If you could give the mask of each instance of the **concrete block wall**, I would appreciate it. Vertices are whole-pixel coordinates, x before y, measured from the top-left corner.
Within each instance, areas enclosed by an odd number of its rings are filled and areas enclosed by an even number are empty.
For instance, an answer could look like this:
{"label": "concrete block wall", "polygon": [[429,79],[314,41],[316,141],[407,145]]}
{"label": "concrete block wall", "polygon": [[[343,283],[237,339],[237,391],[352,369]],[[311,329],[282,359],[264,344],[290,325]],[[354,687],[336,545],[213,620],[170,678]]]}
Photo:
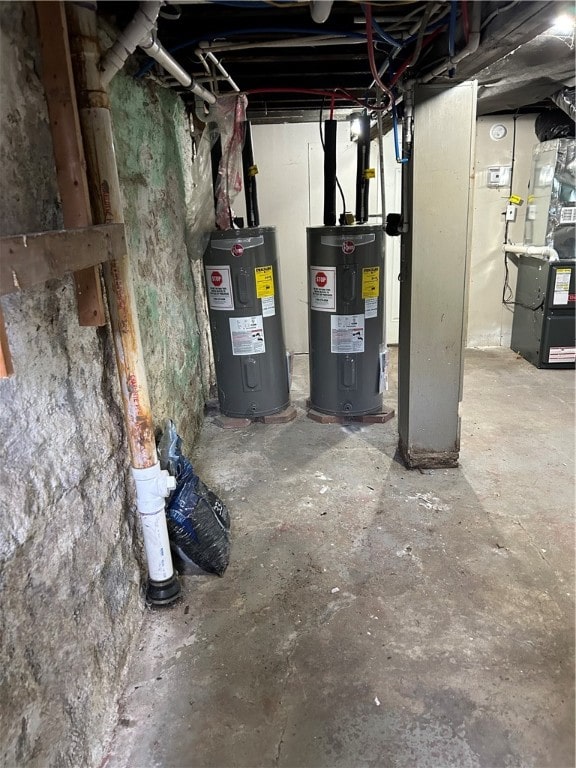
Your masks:
{"label": "concrete block wall", "polygon": [[[134,506],[115,362],[108,328],[81,328],[77,321],[73,283],[68,277],[1,299],[16,375],[0,382],[0,730],[0,764],[7,766],[99,766],[116,712],[115,702],[122,675],[142,618],[142,561],[138,522]],[[193,275],[210,222],[197,217],[190,222],[189,209],[204,210],[199,201],[205,193],[192,152],[186,116],[178,96],[155,85],[140,85],[121,73],[111,91],[117,155],[126,209],[126,220],[154,414],[158,427],[167,416],[175,420],[188,447],[193,443],[202,417],[203,398],[199,348],[208,330],[201,326],[203,298],[196,293]],[[39,76],[41,70],[34,3],[0,3],[1,235],[57,229],[62,223],[45,99]]]}

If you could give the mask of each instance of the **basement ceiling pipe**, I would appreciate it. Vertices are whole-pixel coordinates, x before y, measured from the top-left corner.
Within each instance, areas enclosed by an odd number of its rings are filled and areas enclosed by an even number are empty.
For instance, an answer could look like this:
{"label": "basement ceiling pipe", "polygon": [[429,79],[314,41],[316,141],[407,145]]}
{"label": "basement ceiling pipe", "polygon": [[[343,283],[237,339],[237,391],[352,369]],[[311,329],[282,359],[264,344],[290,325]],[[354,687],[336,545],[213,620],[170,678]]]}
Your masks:
{"label": "basement ceiling pipe", "polygon": [[163,1],[141,3],[133,18],[124,31],[120,33],[112,46],[106,53],[102,61],[101,70],[102,87],[107,87],[114,76],[124,65],[129,55],[133,53],[143,40],[147,40],[155,26]]}
{"label": "basement ceiling pipe", "polygon": [[200,42],[195,54],[211,51],[217,52],[265,48],[287,48],[294,47],[346,45],[361,44],[365,46],[366,42],[364,38],[357,38],[345,36],[324,35],[320,36],[311,36],[279,40],[262,41],[257,43],[246,42],[244,43],[240,42],[236,43],[232,42],[216,42],[204,41]]}
{"label": "basement ceiling pipe", "polygon": [[310,0],[310,11],[312,19],[317,23],[324,23],[329,17],[333,4],[333,0]]}
{"label": "basement ceiling pipe", "polygon": [[502,251],[506,253],[510,253],[522,255],[539,256],[546,258],[550,261],[556,261],[560,258],[558,252],[552,246],[538,246],[522,244],[504,244],[502,247]]}
{"label": "basement ceiling pipe", "polygon": [[158,15],[163,2],[142,2],[130,23],[107,52],[103,58],[101,66],[101,79],[103,88],[107,86],[117,72],[121,69],[129,55],[138,47],[157,62],[182,85],[210,104],[214,104],[216,100],[215,96],[193,79],[155,38],[154,33]]}
{"label": "basement ceiling pipe", "polygon": [[447,60],[419,79],[419,82],[426,83],[435,77],[452,68],[466,57],[476,52],[480,43],[482,2],[479,1],[472,3],[469,39],[467,45],[457,54]]}
{"label": "basement ceiling pipe", "polygon": [[[180,594],[180,585],[173,569],[165,513],[165,500],[176,481],[165,471],[161,471],[156,450],[153,424],[131,271],[128,254],[118,254],[117,258],[102,265],[109,307],[111,331],[114,343],[127,434],[131,456],[132,472],[136,486],[137,506],[142,525],[149,576],[147,598],[150,603],[165,604],[173,602]],[[66,7],[78,103],[94,223],[124,223],[124,216],[114,148],[108,95],[100,80],[96,15],[94,8],[70,3]]]}

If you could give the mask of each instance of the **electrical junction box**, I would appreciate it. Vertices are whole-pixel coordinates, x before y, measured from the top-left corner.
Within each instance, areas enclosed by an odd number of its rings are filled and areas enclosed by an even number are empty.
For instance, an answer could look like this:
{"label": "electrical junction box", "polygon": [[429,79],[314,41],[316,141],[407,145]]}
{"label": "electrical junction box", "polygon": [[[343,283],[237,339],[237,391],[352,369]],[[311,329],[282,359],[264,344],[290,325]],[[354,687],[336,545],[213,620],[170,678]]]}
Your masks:
{"label": "electrical junction box", "polygon": [[516,220],[517,206],[513,204],[508,204],[506,210],[506,221],[509,222],[513,222]]}
{"label": "electrical junction box", "polygon": [[511,166],[490,166],[487,170],[487,186],[491,188],[498,188],[510,186],[511,180]]}

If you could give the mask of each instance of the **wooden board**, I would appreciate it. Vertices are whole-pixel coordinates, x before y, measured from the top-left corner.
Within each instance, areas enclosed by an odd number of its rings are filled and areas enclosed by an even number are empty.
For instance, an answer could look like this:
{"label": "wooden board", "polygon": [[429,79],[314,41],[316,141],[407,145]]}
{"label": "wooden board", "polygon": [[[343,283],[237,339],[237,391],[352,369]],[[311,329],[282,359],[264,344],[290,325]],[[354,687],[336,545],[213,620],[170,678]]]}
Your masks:
{"label": "wooden board", "polygon": [[[59,191],[62,202],[64,225],[66,229],[91,226],[92,219],[83,148],[71,61],[64,2],[36,2],[42,57],[42,80],[45,91],[51,128]],[[106,322],[99,271],[95,265],[74,273],[76,289],[79,324],[85,326],[101,326]]]}
{"label": "wooden board", "polygon": [[6,333],[2,311],[0,306],[0,378],[5,378],[13,374],[13,370],[12,361],[9,347]]}
{"label": "wooden board", "polygon": [[92,269],[100,263],[114,259],[126,253],[125,229],[123,224],[109,224],[76,229],[53,231],[0,238],[0,295],[17,292],[45,282],[50,279],[60,278],[69,272]]}

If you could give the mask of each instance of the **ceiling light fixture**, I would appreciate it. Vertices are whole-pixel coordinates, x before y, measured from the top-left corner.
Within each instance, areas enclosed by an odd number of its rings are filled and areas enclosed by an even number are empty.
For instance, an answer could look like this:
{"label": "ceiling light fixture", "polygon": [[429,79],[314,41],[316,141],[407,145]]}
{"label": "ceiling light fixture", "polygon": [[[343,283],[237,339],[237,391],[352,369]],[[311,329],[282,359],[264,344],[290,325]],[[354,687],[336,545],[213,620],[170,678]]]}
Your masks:
{"label": "ceiling light fixture", "polygon": [[558,16],[555,20],[553,26],[549,29],[550,33],[560,36],[571,36],[574,34],[575,24],[575,17],[567,13]]}

